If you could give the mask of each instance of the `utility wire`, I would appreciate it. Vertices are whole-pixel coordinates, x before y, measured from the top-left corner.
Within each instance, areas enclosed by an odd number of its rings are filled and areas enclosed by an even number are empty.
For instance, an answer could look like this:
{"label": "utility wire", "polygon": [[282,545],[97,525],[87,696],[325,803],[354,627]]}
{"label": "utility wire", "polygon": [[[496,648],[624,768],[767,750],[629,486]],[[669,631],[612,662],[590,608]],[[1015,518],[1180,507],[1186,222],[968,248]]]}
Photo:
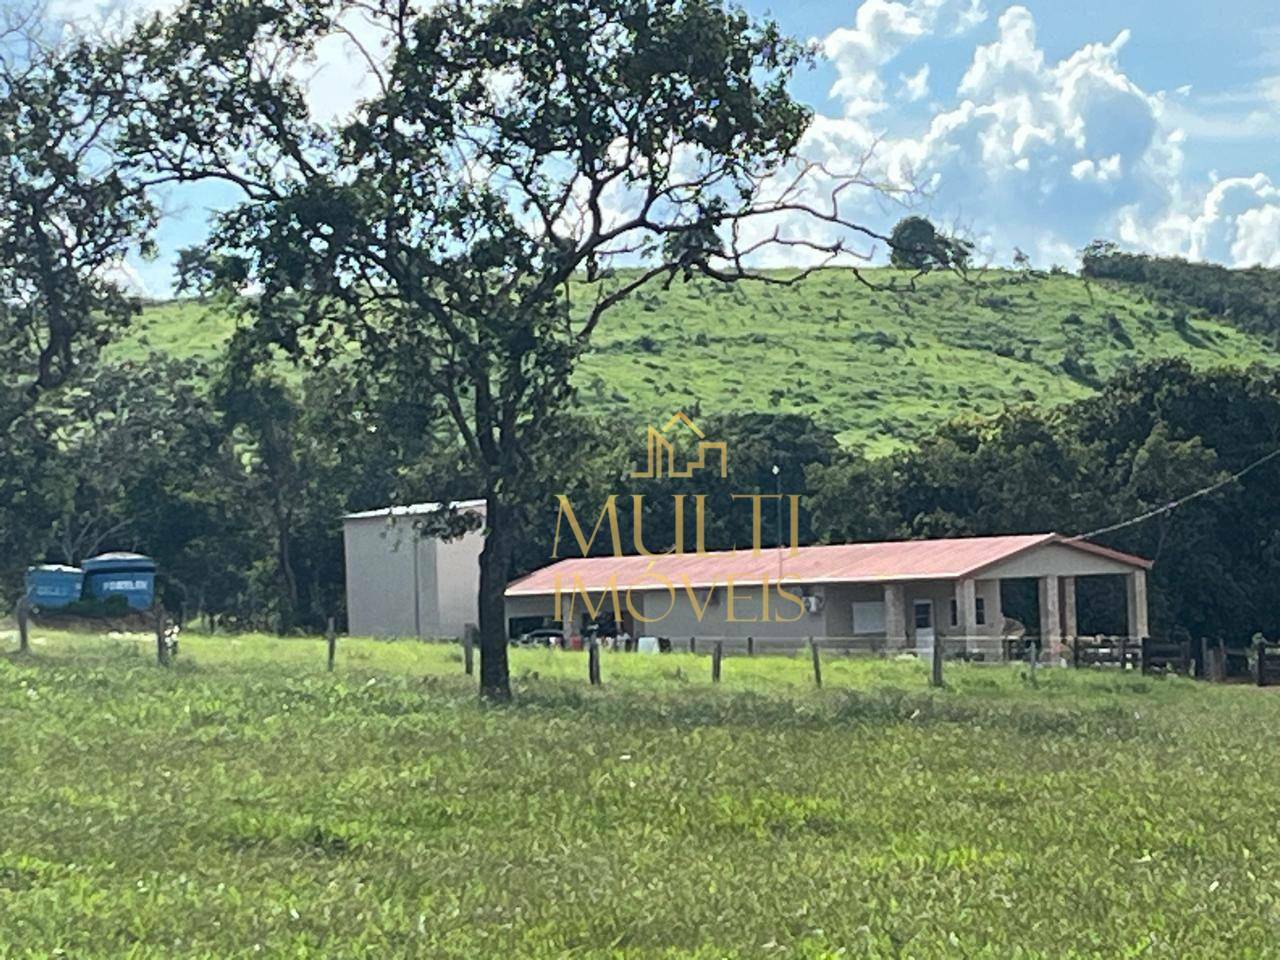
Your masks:
{"label": "utility wire", "polygon": [[1216,491],[1221,488],[1237,481],[1248,473],[1267,462],[1280,456],[1280,449],[1276,449],[1251,463],[1230,476],[1210,485],[1139,515],[1120,522],[1068,538],[1068,542],[1087,539],[1127,527],[1170,512],[1185,503]]}

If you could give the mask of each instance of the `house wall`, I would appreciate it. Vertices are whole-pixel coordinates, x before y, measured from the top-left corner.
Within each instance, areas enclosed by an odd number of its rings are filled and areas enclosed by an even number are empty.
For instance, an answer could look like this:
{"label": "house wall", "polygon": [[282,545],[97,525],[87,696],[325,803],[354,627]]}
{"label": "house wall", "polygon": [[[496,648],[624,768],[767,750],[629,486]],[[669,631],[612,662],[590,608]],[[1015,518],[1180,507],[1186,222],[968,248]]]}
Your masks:
{"label": "house wall", "polygon": [[[637,623],[637,633],[668,637],[672,639],[694,637],[805,639],[810,636],[824,636],[826,631],[825,610],[814,613],[797,609],[796,602],[778,594],[777,584],[769,587],[767,612],[762,596],[762,588],[758,586],[734,586],[731,605],[727,585],[716,587],[708,603],[706,589],[697,591],[698,608],[703,610],[701,617],[685,590],[678,588],[674,601],[666,590],[643,592],[643,616],[656,619],[650,623]],[[801,589],[797,584],[787,584],[785,590],[798,596]]]}
{"label": "house wall", "polygon": [[[766,620],[760,586],[734,586],[731,615],[727,586],[719,585],[708,600],[706,588],[696,591],[696,606],[682,586],[677,589],[674,600],[666,590],[634,591],[631,595],[631,607],[638,616],[633,624],[628,612],[626,592],[620,592],[618,599],[625,623],[634,635],[662,636],[678,640],[690,638],[773,638],[802,640],[810,636],[821,637],[826,635],[825,607],[816,613],[798,611],[795,602],[779,596],[776,585],[771,585]],[[506,614],[508,621],[517,617],[538,616],[555,617],[555,597],[548,595],[506,597]],[[580,593],[573,602],[573,624],[579,624],[585,605]],[[561,598],[562,612],[568,612],[569,598],[567,591]],[[797,595],[801,588],[789,583],[785,589]],[[602,599],[599,594],[591,594],[592,605],[599,605]],[[778,617],[797,618],[788,623]],[[652,618],[650,623],[639,618]]]}
{"label": "house wall", "polygon": [[957,637],[966,635],[984,637],[999,637],[1003,618],[1000,606],[999,582],[995,580],[978,580],[975,584],[975,595],[982,599],[985,611],[985,623],[967,630],[960,626],[952,626],[950,616],[951,600],[957,598],[957,581],[953,580],[906,582],[904,588],[908,639],[915,639],[915,629],[913,611],[913,601],[927,599],[933,601],[935,633],[940,637]]}

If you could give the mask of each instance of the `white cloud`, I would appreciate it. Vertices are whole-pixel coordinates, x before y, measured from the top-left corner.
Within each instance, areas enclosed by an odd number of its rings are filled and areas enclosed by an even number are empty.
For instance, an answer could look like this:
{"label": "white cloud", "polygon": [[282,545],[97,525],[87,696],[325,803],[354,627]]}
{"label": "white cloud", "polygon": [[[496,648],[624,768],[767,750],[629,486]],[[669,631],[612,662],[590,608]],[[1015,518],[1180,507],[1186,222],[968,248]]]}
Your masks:
{"label": "white cloud", "polygon": [[[1266,176],[1230,178],[1198,189],[1183,182],[1185,138],[1196,133],[1186,87],[1173,94],[1145,91],[1126,74],[1119,60],[1132,35],[1123,29],[1109,41],[1088,43],[1057,62],[1051,62],[1038,42],[1035,19],[1028,8],[1014,5],[1000,14],[994,38],[977,47],[952,99],[914,131],[897,126],[879,139],[873,175],[903,190],[913,185],[927,192],[927,214],[944,223],[964,225],[997,262],[1006,261],[1015,245],[1029,252],[1038,263],[1071,262],[1084,243],[1107,236],[1140,248],[1235,264],[1280,263],[1280,194]],[[868,0],[857,10],[853,29],[835,32],[825,44],[840,77],[832,93],[847,100],[844,120],[819,119],[802,149],[824,159],[853,156],[876,139],[872,124],[884,108],[885,87],[878,72],[907,45],[939,32],[944,0],[927,4]],[[930,75],[923,70],[920,79],[899,74],[895,96],[900,103],[918,101]],[[883,227],[900,213],[868,199],[864,217]],[[1261,82],[1249,99],[1280,93],[1280,83]],[[1280,122],[1272,108],[1269,123]]]}
{"label": "white cloud", "polygon": [[1037,48],[1034,19],[1026,8],[1015,6],[1007,10],[998,20],[999,38],[995,42],[977,48],[971,65],[961,81],[958,92],[962,95],[978,98],[987,95],[1024,91],[1033,87],[1039,82],[1045,55]]}
{"label": "white cloud", "polygon": [[831,95],[844,101],[846,116],[861,116],[873,114],[884,108],[885,85],[879,71],[909,45],[950,25],[953,32],[968,29],[985,19],[985,11],[979,0],[961,3],[956,0],[865,0],[856,10],[853,27],[836,29],[823,40],[821,47],[836,69],[837,79],[831,89]]}
{"label": "white cloud", "polygon": [[900,90],[900,97],[907,102],[914,102],[922,99],[928,95],[930,68],[929,64],[925,64],[915,73],[910,75],[900,74],[901,85]]}
{"label": "white cloud", "polygon": [[1198,202],[1192,201],[1185,205],[1173,205],[1160,216],[1143,220],[1127,210],[1121,218],[1120,240],[1161,254],[1185,256],[1195,260],[1210,260],[1240,267],[1253,265],[1280,266],[1280,188],[1266,175],[1256,174],[1249,177],[1224,178],[1213,184]]}

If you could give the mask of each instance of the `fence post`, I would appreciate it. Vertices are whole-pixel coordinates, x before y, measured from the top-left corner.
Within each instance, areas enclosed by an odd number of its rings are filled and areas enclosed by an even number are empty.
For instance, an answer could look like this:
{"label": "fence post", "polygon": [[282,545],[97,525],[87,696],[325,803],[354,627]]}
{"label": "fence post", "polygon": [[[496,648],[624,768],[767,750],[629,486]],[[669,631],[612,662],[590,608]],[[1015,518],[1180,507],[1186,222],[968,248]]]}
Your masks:
{"label": "fence post", "polygon": [[330,616],[327,620],[326,641],[327,639],[327,668],[330,673],[334,670],[336,653],[336,638],[335,619]]}
{"label": "fence post", "polygon": [[820,688],[822,687],[822,681],[820,651],[820,642],[811,637],[809,639],[814,675],[815,685]]}
{"label": "fence post", "polygon": [[747,656],[750,657],[754,655],[754,639],[752,636],[748,636],[746,640],[746,646]]}
{"label": "fence post", "polygon": [[1150,637],[1142,637],[1140,640],[1140,672],[1145,675],[1149,672],[1150,666]]}
{"label": "fence post", "polygon": [[941,637],[935,636],[933,643],[931,673],[930,685],[939,688],[943,686],[943,650]]}
{"label": "fence post", "polygon": [[1217,676],[1216,678],[1218,682],[1226,682],[1228,676],[1227,657],[1224,638],[1219,637],[1216,646],[1217,655],[1216,659],[1217,663]]}
{"label": "fence post", "polygon": [[1081,638],[1077,636],[1072,639],[1072,665],[1073,669],[1078,669],[1080,664],[1080,660]]}
{"label": "fence post", "polygon": [[691,636],[689,640],[689,654],[696,654],[696,638]]}
{"label": "fence post", "polygon": [[469,676],[473,675],[474,669],[474,632],[469,625],[464,625],[463,649],[464,657],[464,668],[465,674]]}
{"label": "fence post", "polygon": [[1266,685],[1267,666],[1266,665],[1266,651],[1265,640],[1260,639],[1256,641],[1256,659],[1255,664],[1256,682],[1257,686],[1261,687]]}
{"label": "fence post", "polygon": [[721,676],[721,668],[723,653],[723,641],[718,640],[714,642],[712,657],[712,683],[719,683]]}
{"label": "fence post", "polygon": [[17,621],[19,637],[19,651],[23,653],[29,652],[29,601],[25,593],[20,598],[17,605]]}
{"label": "fence post", "polygon": [[588,663],[589,685],[596,686],[601,684],[600,667],[600,647],[598,637],[592,637],[588,642]]}
{"label": "fence post", "polygon": [[1128,670],[1128,636],[1120,636],[1120,666],[1122,670]]}
{"label": "fence post", "polygon": [[168,666],[169,661],[166,641],[165,618],[165,612],[163,606],[157,602],[154,611],[154,620],[156,640],[157,664],[162,667]]}
{"label": "fence post", "polygon": [[1187,677],[1193,677],[1194,673],[1192,668],[1191,645],[1191,639],[1181,640],[1181,653],[1183,672]]}

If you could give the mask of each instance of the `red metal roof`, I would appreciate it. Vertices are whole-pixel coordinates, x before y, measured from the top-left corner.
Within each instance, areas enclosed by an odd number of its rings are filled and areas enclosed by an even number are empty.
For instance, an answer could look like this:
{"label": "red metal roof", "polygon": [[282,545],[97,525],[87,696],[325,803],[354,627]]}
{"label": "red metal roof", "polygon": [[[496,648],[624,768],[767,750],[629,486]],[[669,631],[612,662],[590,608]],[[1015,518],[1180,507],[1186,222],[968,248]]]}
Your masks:
{"label": "red metal roof", "polygon": [[746,585],[778,580],[780,575],[795,583],[850,582],[881,582],[964,578],[1032,548],[1050,543],[1059,543],[1139,567],[1150,568],[1150,561],[1083,541],[1050,533],[1040,534],[809,546],[796,550],[722,551],[699,554],[572,558],[556,562],[511,583],[506,596],[553,594],[558,589],[604,590],[616,585],[620,589],[665,589],[668,580],[678,588],[724,585],[731,576],[736,584]]}

